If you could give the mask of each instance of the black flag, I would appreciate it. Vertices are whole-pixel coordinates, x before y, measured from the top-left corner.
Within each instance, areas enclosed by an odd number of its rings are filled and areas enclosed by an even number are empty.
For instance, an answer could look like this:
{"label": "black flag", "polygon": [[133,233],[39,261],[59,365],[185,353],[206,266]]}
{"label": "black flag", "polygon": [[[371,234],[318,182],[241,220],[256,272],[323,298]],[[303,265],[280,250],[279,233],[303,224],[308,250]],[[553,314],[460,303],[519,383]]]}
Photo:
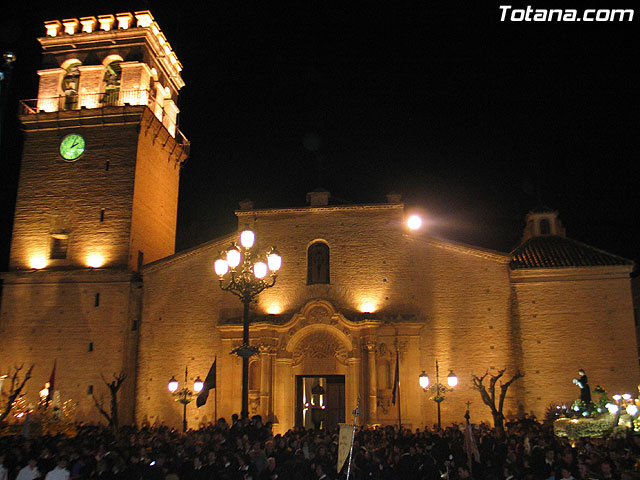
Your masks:
{"label": "black flag", "polygon": [[215,358],[213,363],[203,384],[203,388],[197,398],[196,403],[198,408],[206,404],[209,394],[209,390],[216,387],[216,362]]}

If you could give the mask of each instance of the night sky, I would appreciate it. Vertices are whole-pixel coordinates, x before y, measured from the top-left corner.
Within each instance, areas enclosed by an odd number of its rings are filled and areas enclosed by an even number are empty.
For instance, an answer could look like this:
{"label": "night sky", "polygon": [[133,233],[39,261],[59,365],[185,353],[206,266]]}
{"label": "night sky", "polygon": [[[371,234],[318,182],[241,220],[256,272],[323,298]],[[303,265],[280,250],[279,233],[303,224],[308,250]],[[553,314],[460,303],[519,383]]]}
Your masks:
{"label": "night sky", "polygon": [[[569,237],[640,263],[638,135],[640,131],[639,7],[632,23],[502,23],[499,2],[339,2],[302,0],[295,2],[262,1],[160,2],[68,2],[44,9],[4,9],[0,18],[0,48],[14,51],[18,58],[9,92],[2,141],[0,266],[6,268],[22,138],[16,116],[17,100],[36,97],[40,49],[35,37],[44,35],[44,20],[150,9],[184,66],[185,87],[179,92],[180,128],[193,145],[182,174],[176,249],[185,249],[234,230],[238,201],[250,197],[258,209],[305,205],[305,193],[321,186],[330,191],[337,203],[378,203],[391,191],[401,193],[407,206],[427,214],[429,231],[443,237],[507,253],[520,241],[526,213],[540,204],[558,210]],[[632,2],[558,2],[532,5],[539,8],[633,8]]]}

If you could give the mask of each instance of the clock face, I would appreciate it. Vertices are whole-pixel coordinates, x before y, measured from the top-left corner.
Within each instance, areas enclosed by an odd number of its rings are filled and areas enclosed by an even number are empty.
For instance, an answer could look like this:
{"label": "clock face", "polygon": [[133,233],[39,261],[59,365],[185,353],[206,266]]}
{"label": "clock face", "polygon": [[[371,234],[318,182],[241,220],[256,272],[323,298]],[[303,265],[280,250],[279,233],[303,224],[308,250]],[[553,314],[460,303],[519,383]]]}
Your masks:
{"label": "clock face", "polygon": [[72,133],[65,136],[60,143],[59,153],[64,160],[70,162],[76,161],[85,151],[85,140],[80,134]]}

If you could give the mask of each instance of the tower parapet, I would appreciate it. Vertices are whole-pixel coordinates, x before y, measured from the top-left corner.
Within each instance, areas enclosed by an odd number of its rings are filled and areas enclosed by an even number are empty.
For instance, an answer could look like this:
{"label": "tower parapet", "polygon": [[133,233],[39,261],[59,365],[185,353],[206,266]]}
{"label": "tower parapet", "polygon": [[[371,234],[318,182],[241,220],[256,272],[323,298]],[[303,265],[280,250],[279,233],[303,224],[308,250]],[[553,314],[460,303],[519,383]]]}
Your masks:
{"label": "tower parapet", "polygon": [[40,77],[38,99],[22,101],[22,115],[102,108],[106,108],[140,105],[147,105],[174,138],[177,134],[177,116],[179,112],[177,105],[178,92],[185,85],[181,76],[182,66],[174,51],[149,11],[139,11],[132,13],[123,13],[49,21],[45,22],[46,36],[39,38],[44,53],[43,68],[37,72]]}

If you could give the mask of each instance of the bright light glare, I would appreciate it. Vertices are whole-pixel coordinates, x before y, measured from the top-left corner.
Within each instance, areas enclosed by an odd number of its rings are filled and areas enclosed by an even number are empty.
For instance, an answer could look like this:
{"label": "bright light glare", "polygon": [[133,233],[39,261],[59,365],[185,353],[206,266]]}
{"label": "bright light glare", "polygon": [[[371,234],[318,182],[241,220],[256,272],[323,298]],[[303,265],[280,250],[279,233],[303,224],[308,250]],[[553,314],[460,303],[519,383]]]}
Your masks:
{"label": "bright light glare", "polygon": [[217,275],[222,276],[226,274],[229,270],[229,266],[227,260],[226,260],[222,258],[218,258],[214,263],[214,268]]}
{"label": "bright light glare", "polygon": [[264,278],[267,274],[268,272],[268,268],[266,263],[262,262],[256,262],[254,265],[254,274],[256,278],[260,279]]}
{"label": "bright light glare", "polygon": [[428,388],[429,384],[430,383],[429,378],[424,371],[423,371],[419,377],[419,381],[420,387],[424,389]]}
{"label": "bright light glare", "polygon": [[371,302],[367,302],[367,301],[362,303],[360,307],[360,311],[363,313],[371,313],[375,311],[375,305]]}
{"label": "bright light glare", "polygon": [[241,244],[244,248],[250,248],[254,245],[255,239],[255,235],[253,231],[249,230],[243,230],[245,231],[241,232],[240,238]]}
{"label": "bright light glare", "polygon": [[627,401],[631,399],[631,394],[627,393],[626,393],[622,395],[622,398]]}
{"label": "bright light glare", "polygon": [[104,263],[104,257],[100,255],[94,254],[88,256],[86,260],[87,262],[87,266],[91,268],[97,268],[101,267]]}
{"label": "bright light glare", "polygon": [[608,403],[605,405],[610,414],[615,415],[618,411],[619,409],[617,405],[610,403]]}
{"label": "bright light glare", "polygon": [[282,263],[282,259],[280,255],[276,252],[274,247],[271,252],[267,254],[267,261],[269,268],[269,270],[274,271],[278,271],[281,267]]}
{"label": "bright light glare", "polygon": [[632,416],[636,416],[638,412],[638,408],[636,405],[630,404],[631,405],[627,405],[626,410],[627,413]]}
{"label": "bright light glare", "polygon": [[266,313],[276,315],[281,313],[282,311],[282,309],[280,305],[276,303],[272,304],[266,309]]}
{"label": "bright light glare", "polygon": [[200,377],[197,377],[194,383],[194,384],[193,388],[195,393],[198,393],[202,391],[204,385]]}
{"label": "bright light glare", "polygon": [[423,222],[422,221],[421,217],[417,215],[411,215],[408,220],[407,222],[407,226],[412,230],[417,230],[421,227]]}
{"label": "bright light glare", "polygon": [[172,393],[174,393],[178,388],[178,381],[174,378],[176,377],[172,377],[169,382],[168,385],[168,390]]}
{"label": "bright light glare", "polygon": [[241,259],[241,255],[237,248],[233,247],[227,251],[226,259],[230,268],[234,268],[238,266],[240,263]]}
{"label": "bright light glare", "polygon": [[451,371],[450,372],[447,378],[448,384],[451,387],[455,387],[458,383],[458,379],[456,375]]}
{"label": "bright light glare", "polygon": [[35,256],[30,259],[30,266],[32,269],[36,269],[36,270],[45,268],[47,265],[47,261],[45,257],[43,256]]}

